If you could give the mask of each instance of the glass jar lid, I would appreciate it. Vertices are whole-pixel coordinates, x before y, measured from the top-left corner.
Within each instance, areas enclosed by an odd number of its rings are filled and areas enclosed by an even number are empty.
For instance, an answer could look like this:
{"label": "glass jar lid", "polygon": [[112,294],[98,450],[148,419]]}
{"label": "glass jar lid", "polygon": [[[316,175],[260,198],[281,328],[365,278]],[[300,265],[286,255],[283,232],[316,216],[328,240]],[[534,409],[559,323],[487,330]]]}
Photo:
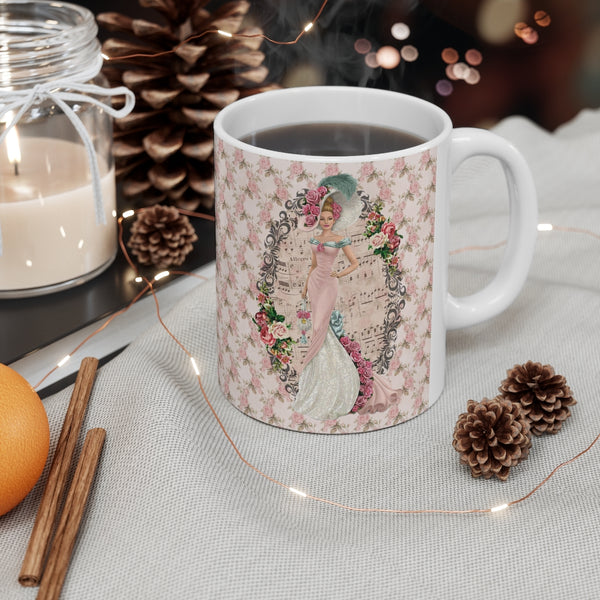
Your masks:
{"label": "glass jar lid", "polygon": [[69,3],[40,0],[10,0],[6,2],[0,2],[0,88],[19,89],[61,78],[88,80],[95,76],[100,70],[102,63],[100,44],[96,37],[98,29],[94,16],[88,9]]}

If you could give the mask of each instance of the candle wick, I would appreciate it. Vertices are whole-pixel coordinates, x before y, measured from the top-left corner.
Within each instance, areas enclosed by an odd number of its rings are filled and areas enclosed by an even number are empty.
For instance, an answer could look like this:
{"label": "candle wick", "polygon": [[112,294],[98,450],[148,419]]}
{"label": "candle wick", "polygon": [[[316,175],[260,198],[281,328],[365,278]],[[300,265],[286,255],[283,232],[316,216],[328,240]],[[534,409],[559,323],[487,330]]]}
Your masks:
{"label": "candle wick", "polygon": [[14,172],[15,176],[18,176],[19,174],[19,165],[18,161],[16,161],[12,164],[14,164]]}

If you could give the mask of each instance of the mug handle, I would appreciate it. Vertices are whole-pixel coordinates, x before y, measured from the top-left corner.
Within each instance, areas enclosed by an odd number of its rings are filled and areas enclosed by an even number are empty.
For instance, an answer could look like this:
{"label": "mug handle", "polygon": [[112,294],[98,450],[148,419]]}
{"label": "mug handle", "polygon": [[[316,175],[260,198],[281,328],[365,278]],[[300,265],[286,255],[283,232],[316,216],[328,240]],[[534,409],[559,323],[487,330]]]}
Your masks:
{"label": "mug handle", "polygon": [[478,155],[486,155],[498,159],[501,163],[506,177],[509,196],[509,226],[507,242],[500,268],[492,281],[480,291],[464,297],[455,297],[448,293],[446,307],[446,329],[455,329],[476,324],[497,315],[508,307],[517,296],[525,282],[533,256],[537,229],[537,205],[535,185],[529,168],[522,154],[509,142],[503,138],[486,130],[471,128],[457,128],[452,132],[450,154],[450,165],[452,174],[465,159]]}

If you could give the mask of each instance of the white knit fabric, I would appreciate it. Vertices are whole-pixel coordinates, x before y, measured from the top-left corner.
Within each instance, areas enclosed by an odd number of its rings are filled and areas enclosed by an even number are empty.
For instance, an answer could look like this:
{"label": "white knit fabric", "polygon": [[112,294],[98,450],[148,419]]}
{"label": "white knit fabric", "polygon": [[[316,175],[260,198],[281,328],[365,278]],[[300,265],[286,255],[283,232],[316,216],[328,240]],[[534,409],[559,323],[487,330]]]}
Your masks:
{"label": "white knit fabric", "polygon": [[[99,371],[84,427],[107,428],[105,448],[62,594],[64,600],[358,598],[458,599],[462,600],[598,598],[600,593],[600,489],[597,482],[600,445],[562,470],[528,500],[500,513],[479,515],[402,515],[354,513],[303,499],[259,477],[237,458],[201,397],[189,360],[158,324]],[[242,415],[222,398],[215,378],[215,282],[199,284],[164,320],[197,359],[208,395],[243,455],[266,473],[306,492],[358,507],[467,509],[491,507],[524,496],[558,464],[584,449],[600,431],[599,377],[600,365],[600,242],[589,236],[554,231],[539,234],[530,277],[518,299],[502,316],[483,324],[449,334],[446,387],[441,399],[421,416],[397,427],[375,432],[343,436],[312,435],[277,429]],[[578,402],[560,434],[534,439],[529,459],[514,469],[507,482],[473,480],[451,445],[453,427],[469,398],[493,397],[508,368],[528,360],[551,364],[566,377]],[[540,221],[600,231],[600,111],[587,111],[552,135],[520,117],[503,121],[495,130],[518,145],[532,168],[539,195]],[[506,194],[500,167],[482,157],[463,165],[454,183],[452,247],[495,243],[505,236]],[[4,600],[34,599],[37,590],[19,587],[17,579],[46,474],[34,490],[14,511],[0,518],[0,597]],[[501,250],[463,252],[452,257],[451,289],[456,295],[473,291],[490,279],[501,255]],[[54,448],[70,395],[70,388],[46,400]]]}

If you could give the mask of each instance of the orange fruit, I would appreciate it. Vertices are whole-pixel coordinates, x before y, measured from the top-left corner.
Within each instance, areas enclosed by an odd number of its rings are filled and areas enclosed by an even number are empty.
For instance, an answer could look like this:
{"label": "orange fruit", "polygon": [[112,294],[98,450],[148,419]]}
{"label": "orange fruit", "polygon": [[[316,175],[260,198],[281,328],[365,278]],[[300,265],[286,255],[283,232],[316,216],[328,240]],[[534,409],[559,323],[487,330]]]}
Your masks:
{"label": "orange fruit", "polygon": [[43,405],[37,393],[21,375],[7,366],[0,364],[0,515],[5,514],[22,501],[35,485],[42,473],[48,456],[50,439],[48,419]]}

